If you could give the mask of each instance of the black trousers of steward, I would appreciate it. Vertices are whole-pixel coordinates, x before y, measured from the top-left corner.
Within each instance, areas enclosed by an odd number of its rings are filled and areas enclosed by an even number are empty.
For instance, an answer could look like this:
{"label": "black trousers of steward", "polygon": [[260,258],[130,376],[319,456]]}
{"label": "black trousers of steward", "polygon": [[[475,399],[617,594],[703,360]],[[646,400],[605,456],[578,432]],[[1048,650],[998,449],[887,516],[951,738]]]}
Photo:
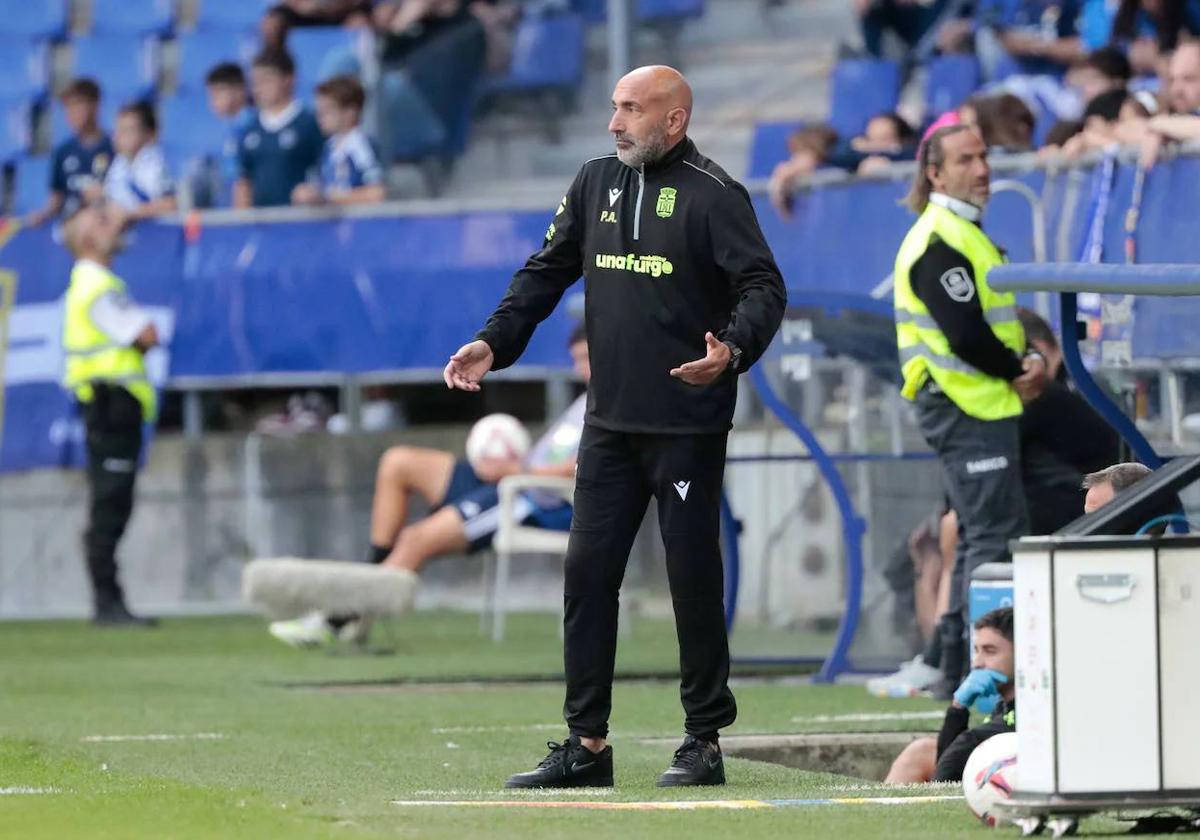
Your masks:
{"label": "black trousers of steward", "polygon": [[90,494],[90,514],[84,542],[87,565],[97,606],[101,607],[122,600],[122,593],[117,576],[116,550],[132,514],[136,476],[142,444],[142,408],[136,398],[120,386],[96,383],[94,400],[82,406],[85,423],[88,463],[87,472]]}
{"label": "black trousers of steward", "polygon": [[710,739],[736,719],[736,703],[728,686],[729,654],[723,607],[723,572],[719,541],[719,510],[727,434],[642,434],[610,431],[586,425],[579,450],[572,525],[565,567],[565,719],[573,735],[604,738],[608,733],[617,636],[618,596],[631,548],[651,497],[656,498],[680,652],[681,693],[686,733]]}

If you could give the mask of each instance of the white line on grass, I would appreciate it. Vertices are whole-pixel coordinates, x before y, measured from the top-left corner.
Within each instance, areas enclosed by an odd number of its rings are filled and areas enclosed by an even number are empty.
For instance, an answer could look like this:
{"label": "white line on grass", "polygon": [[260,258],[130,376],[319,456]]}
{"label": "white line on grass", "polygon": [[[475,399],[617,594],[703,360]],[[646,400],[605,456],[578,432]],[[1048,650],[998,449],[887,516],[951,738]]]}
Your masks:
{"label": "white line on grass", "polygon": [[611,796],[614,791],[610,788],[584,788],[556,789],[548,788],[546,789],[514,789],[501,792],[492,790],[475,789],[471,790],[464,789],[454,790],[418,790],[413,792],[413,796],[440,797],[469,797],[526,796],[533,798],[542,797],[570,796],[599,797]]}
{"label": "white line on grass", "polygon": [[502,800],[394,800],[391,804],[401,807],[441,807],[452,808],[497,807],[572,808],[610,810],[738,810],[784,808],[875,805],[884,806],[899,806],[942,803],[963,800],[962,796],[892,796],[888,797],[869,797],[773,800],[700,800],[633,802],[573,801],[539,801],[528,799]]}
{"label": "white line on grass", "polygon": [[91,735],[82,737],[81,742],[94,743],[133,742],[152,742],[198,740],[221,740],[228,737],[221,733],[203,732],[201,733],[173,734],[110,735]]}
{"label": "white line on grass", "polygon": [[61,792],[58,788],[43,788],[23,786],[15,786],[13,787],[0,787],[0,796],[56,794]]}
{"label": "white line on grass", "polygon": [[566,729],[566,723],[548,723],[490,726],[463,726],[439,727],[431,729],[431,734],[481,734],[501,732],[546,731],[562,730]]}
{"label": "white line on grass", "polygon": [[797,723],[827,723],[850,722],[868,722],[942,719],[945,715],[945,711],[909,711],[901,712],[862,713],[833,715],[800,716],[792,717],[790,722]]}

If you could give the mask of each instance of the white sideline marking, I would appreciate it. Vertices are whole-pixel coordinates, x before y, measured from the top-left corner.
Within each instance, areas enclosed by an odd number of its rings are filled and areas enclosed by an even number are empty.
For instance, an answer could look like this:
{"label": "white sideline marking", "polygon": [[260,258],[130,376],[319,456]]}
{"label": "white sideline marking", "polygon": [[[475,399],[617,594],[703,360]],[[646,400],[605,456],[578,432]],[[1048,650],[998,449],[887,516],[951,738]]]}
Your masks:
{"label": "white sideline marking", "polygon": [[879,797],[755,800],[697,800],[634,802],[612,801],[536,801],[528,799],[487,800],[393,800],[391,804],[401,807],[435,807],[458,808],[482,807],[539,808],[565,808],[648,811],[708,810],[742,810],[842,806],[903,806],[961,801],[963,796],[890,796]]}
{"label": "white sideline marking", "polygon": [[0,796],[15,795],[31,795],[56,794],[62,792],[56,788],[44,788],[21,786],[15,786],[13,787],[0,787]]}
{"label": "white sideline marking", "polygon": [[554,797],[564,796],[595,797],[611,796],[614,792],[612,788],[584,788],[556,789],[548,788],[546,789],[513,789],[501,791],[479,789],[419,790],[413,792],[413,796],[434,797],[497,797],[503,796]]}
{"label": "white sideline marking", "polygon": [[135,742],[155,742],[193,740],[224,740],[227,736],[221,733],[205,732],[203,733],[175,734],[112,735],[91,735],[82,737],[80,741],[90,743]]}
{"label": "white sideline marking", "polygon": [[566,730],[566,723],[551,723],[515,725],[487,726],[465,726],[439,727],[431,729],[431,734],[441,735],[446,734],[480,734],[502,732],[545,731]]}
{"label": "white sideline marking", "polygon": [[853,714],[802,716],[791,717],[791,722],[796,723],[868,722],[941,719],[945,716],[945,711],[911,711],[903,712],[860,713]]}

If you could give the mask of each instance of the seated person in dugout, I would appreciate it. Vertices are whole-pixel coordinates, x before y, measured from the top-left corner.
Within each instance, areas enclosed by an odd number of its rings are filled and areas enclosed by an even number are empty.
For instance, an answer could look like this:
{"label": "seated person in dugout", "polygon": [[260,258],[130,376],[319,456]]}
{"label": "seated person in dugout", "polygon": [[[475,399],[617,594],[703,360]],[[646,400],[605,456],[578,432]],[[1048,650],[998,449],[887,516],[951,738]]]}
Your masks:
{"label": "seated person in dugout", "polygon": [[[981,743],[994,735],[1015,730],[1016,719],[1012,607],[1005,607],[987,613],[975,622],[974,657],[971,671],[956,690],[937,739],[926,737],[915,740],[905,748],[893,763],[885,780],[886,784],[906,784],[936,781],[959,781],[972,751]],[[973,706],[987,717],[975,728],[969,728],[970,711]]]}
{"label": "seated person in dugout", "polygon": [[[443,555],[488,547],[499,525],[498,482],[506,476],[518,474],[573,477],[587,401],[587,394],[581,394],[536,443],[524,461],[492,462],[477,472],[465,459],[441,450],[402,446],[388,448],[379,461],[371,520],[369,562],[417,574],[427,560]],[[292,646],[312,646],[331,643],[336,639],[358,641],[365,637],[368,623],[355,616],[327,616],[317,611],[296,619],[271,623],[269,630],[274,637]],[[523,522],[564,531],[570,526],[571,506],[553,494],[531,491],[518,502],[517,511]],[[567,343],[575,370],[586,385],[591,376],[584,325],[580,323],[572,332]],[[432,512],[422,520],[407,525],[409,499],[414,494],[422,497]]]}

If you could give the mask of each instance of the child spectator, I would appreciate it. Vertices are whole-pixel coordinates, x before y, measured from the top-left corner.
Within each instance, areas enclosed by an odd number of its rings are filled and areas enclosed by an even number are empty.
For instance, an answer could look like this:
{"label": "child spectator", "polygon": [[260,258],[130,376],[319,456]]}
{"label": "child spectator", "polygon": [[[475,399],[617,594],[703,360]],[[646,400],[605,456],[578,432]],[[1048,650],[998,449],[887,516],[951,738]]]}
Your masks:
{"label": "child spectator", "polygon": [[289,204],[295,185],[302,183],[319,160],[324,141],[314,116],[294,96],[295,63],[287,52],[279,50],[263,50],[252,62],[252,85],[254,98],[259,110],[239,139],[238,154],[239,177],[234,186],[233,204],[240,208]]}
{"label": "child spectator", "polygon": [[776,166],[769,179],[768,190],[771,203],[783,218],[792,218],[792,197],[797,181],[811,174],[824,165],[838,140],[836,131],[827,125],[815,125],[798,128],[788,139],[789,158]]}
{"label": "child spectator", "polygon": [[103,186],[96,184],[88,189],[89,201],[104,197],[117,206],[128,220],[137,220],[172,212],[176,209],[176,202],[164,155],[157,141],[157,123],[153,107],[145,101],[124,106],[118,114],[114,135],[116,156],[107,172]]}
{"label": "child spectator", "polygon": [[61,214],[70,216],[82,206],[85,192],[88,187],[102,182],[113,157],[113,148],[109,138],[99,125],[97,118],[101,94],[98,84],[92,78],[77,78],[66,87],[60,98],[72,135],[54,150],[51,168],[50,195],[45,207],[29,215],[26,220],[27,224],[39,225]]}
{"label": "child spectator", "polygon": [[830,154],[827,164],[862,174],[870,174],[888,166],[893,161],[912,157],[916,148],[916,131],[897,113],[883,113],[871,118],[862,134],[851,139],[847,147],[842,147]]}
{"label": "child spectator", "polygon": [[1108,91],[1125,88],[1132,76],[1132,68],[1127,58],[1119,49],[1109,46],[1091,52],[1070,68],[1066,77],[1066,85],[1078,93],[1080,103],[1091,102],[1094,98]]}
{"label": "child spectator", "polygon": [[372,144],[360,126],[362,112],[365,102],[365,92],[360,82],[352,76],[337,76],[322,83],[317,89],[317,118],[321,129],[327,136],[320,167],[320,184],[301,183],[292,191],[292,204],[316,204],[327,202],[338,204],[355,204],[378,203],[385,199],[384,173]]}
{"label": "child spectator", "polygon": [[1028,106],[1018,97],[1012,94],[976,95],[967,100],[959,110],[962,122],[977,127],[989,149],[1009,153],[1031,151],[1033,144],[1035,118]]}
{"label": "child spectator", "polygon": [[210,111],[228,125],[228,134],[222,152],[222,174],[228,183],[238,178],[238,148],[241,135],[254,121],[256,113],[250,99],[244,74],[240,66],[231,62],[225,62],[216,65],[209,70],[205,80],[206,90]]}

